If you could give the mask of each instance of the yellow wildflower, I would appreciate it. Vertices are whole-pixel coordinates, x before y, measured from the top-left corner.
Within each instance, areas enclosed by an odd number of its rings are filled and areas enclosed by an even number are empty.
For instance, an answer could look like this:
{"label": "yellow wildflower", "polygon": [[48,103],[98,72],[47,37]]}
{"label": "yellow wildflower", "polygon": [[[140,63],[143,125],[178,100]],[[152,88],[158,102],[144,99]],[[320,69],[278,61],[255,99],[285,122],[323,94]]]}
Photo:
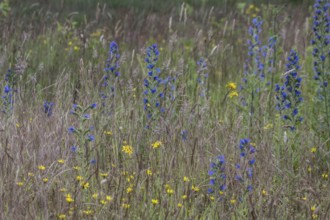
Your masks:
{"label": "yellow wildflower", "polygon": [[221,195],[225,194],[224,193],[224,192],[220,190],[219,193]]}
{"label": "yellow wildflower", "polygon": [[268,194],[267,191],[263,189],[262,191],[262,195],[265,196],[269,195]]}
{"label": "yellow wildflower", "polygon": [[182,208],[183,206],[183,204],[181,203],[179,203],[177,204],[178,208]]}
{"label": "yellow wildflower", "polygon": [[231,204],[235,204],[236,202],[236,200],[235,199],[231,199],[230,202]]}
{"label": "yellow wildflower", "polygon": [[183,179],[184,182],[189,182],[191,180],[186,176],[184,176]]}
{"label": "yellow wildflower", "polygon": [[155,142],[151,145],[153,149],[159,148],[162,144],[162,142],[161,141],[157,141]]}
{"label": "yellow wildflower", "polygon": [[237,86],[236,83],[232,82],[230,82],[226,84],[226,88],[230,89],[231,90],[236,90]]}
{"label": "yellow wildflower", "polygon": [[318,218],[318,215],[316,214],[312,214],[312,218],[314,219]]}
{"label": "yellow wildflower", "polygon": [[210,200],[214,201],[215,199],[215,197],[213,196],[208,197],[210,198]]}
{"label": "yellow wildflower", "polygon": [[23,186],[24,184],[24,182],[17,182],[16,185],[19,186]]}
{"label": "yellow wildflower", "polygon": [[132,187],[128,187],[126,191],[127,193],[128,194],[132,192],[133,190],[133,188]]}
{"label": "yellow wildflower", "polygon": [[318,148],[314,147],[312,148],[311,148],[310,152],[312,153],[316,153],[317,149]]}
{"label": "yellow wildflower", "polygon": [[48,182],[48,178],[44,178],[42,179],[44,183],[47,183]]}
{"label": "yellow wildflower", "polygon": [[64,164],[65,160],[64,159],[60,159],[56,161],[60,164]]}
{"label": "yellow wildflower", "polygon": [[260,9],[252,4],[246,9],[246,14],[251,16],[252,17],[256,17],[258,12],[260,12]]}
{"label": "yellow wildflower", "polygon": [[301,200],[306,201],[307,199],[307,197],[305,196],[301,198],[303,199]]}
{"label": "yellow wildflower", "polygon": [[316,209],[317,208],[316,205],[314,205],[311,207],[311,211],[314,212]]}
{"label": "yellow wildflower", "polygon": [[100,176],[103,177],[107,177],[108,175],[108,173],[100,173]]}
{"label": "yellow wildflower", "polygon": [[74,51],[79,51],[81,49],[77,46],[74,46],[73,50],[74,48]]}
{"label": "yellow wildflower", "polygon": [[77,182],[78,181],[82,181],[83,179],[83,177],[79,175],[77,176],[76,177]]}
{"label": "yellow wildflower", "polygon": [[236,91],[231,91],[228,96],[229,96],[229,98],[237,97],[238,96],[238,92]]}
{"label": "yellow wildflower", "polygon": [[77,171],[81,169],[79,166],[74,166],[73,169]]}
{"label": "yellow wildflower", "polygon": [[74,199],[72,198],[70,193],[66,194],[65,198],[66,196],[66,200],[69,204],[70,203],[74,202]]}
{"label": "yellow wildflower", "polygon": [[68,191],[64,188],[59,189],[60,192],[64,192]]}
{"label": "yellow wildflower", "polygon": [[123,208],[128,209],[130,208],[130,204],[124,203],[122,205]]}
{"label": "yellow wildflower", "polygon": [[199,187],[193,185],[191,189],[196,192],[198,192],[200,190]]}
{"label": "yellow wildflower", "polygon": [[152,204],[156,205],[160,203],[159,202],[157,199],[152,199]]}
{"label": "yellow wildflower", "polygon": [[66,219],[66,215],[64,214],[58,214],[57,218],[58,216],[58,219]]}
{"label": "yellow wildflower", "polygon": [[107,203],[108,202],[104,200],[100,200],[100,202],[102,205],[106,205]]}
{"label": "yellow wildflower", "polygon": [[93,211],[89,209],[85,210],[83,210],[83,214],[86,215],[92,215],[93,213]]}
{"label": "yellow wildflower", "polygon": [[308,172],[311,172],[312,170],[313,169],[309,166],[307,169]]}
{"label": "yellow wildflower", "polygon": [[152,171],[149,169],[147,169],[146,172],[147,175],[150,176],[152,175]]}
{"label": "yellow wildflower", "polygon": [[112,197],[108,195],[107,194],[106,199],[107,201],[111,201],[112,199]]}
{"label": "yellow wildflower", "polygon": [[38,169],[42,171],[46,169],[46,167],[42,165],[40,165],[39,164]]}
{"label": "yellow wildflower", "polygon": [[183,195],[181,198],[184,200],[187,199],[187,195]]}
{"label": "yellow wildflower", "polygon": [[96,38],[101,36],[101,32],[102,31],[98,30],[94,32],[89,36]]}
{"label": "yellow wildflower", "polygon": [[170,195],[174,194],[174,190],[172,189],[167,189],[167,193]]}
{"label": "yellow wildflower", "polygon": [[264,130],[267,130],[273,128],[273,125],[270,123],[269,123],[264,126]]}
{"label": "yellow wildflower", "polygon": [[122,152],[123,152],[130,156],[132,155],[134,151],[133,150],[132,146],[128,145],[124,145],[123,147],[122,145]]}
{"label": "yellow wildflower", "polygon": [[112,134],[112,132],[110,131],[104,131],[104,134],[111,136]]}
{"label": "yellow wildflower", "polygon": [[74,213],[74,207],[71,207],[69,210],[69,214],[71,217]]}
{"label": "yellow wildflower", "polygon": [[92,196],[93,199],[97,199],[99,194],[98,193],[94,193]]}
{"label": "yellow wildflower", "polygon": [[34,175],[33,173],[29,172],[28,171],[28,176],[31,177],[35,176]]}
{"label": "yellow wildflower", "polygon": [[326,180],[327,178],[328,180],[328,174],[327,173],[323,173],[322,176],[322,178]]}
{"label": "yellow wildflower", "polygon": [[91,185],[87,182],[86,182],[82,184],[81,183],[81,187],[84,189],[88,189],[90,186]]}

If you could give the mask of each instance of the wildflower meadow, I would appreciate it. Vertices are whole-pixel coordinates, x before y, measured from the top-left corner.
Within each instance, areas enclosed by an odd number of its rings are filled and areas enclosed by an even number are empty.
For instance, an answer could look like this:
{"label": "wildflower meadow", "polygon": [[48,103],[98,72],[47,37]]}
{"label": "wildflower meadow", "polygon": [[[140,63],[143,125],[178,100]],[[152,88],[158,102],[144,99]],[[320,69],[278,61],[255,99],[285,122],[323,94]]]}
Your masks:
{"label": "wildflower meadow", "polygon": [[328,0],[294,1],[247,1],[229,0],[118,1],[34,1],[2,0],[0,4],[0,26],[2,30],[0,38],[0,92],[0,219],[275,219],[330,219],[330,4]]}

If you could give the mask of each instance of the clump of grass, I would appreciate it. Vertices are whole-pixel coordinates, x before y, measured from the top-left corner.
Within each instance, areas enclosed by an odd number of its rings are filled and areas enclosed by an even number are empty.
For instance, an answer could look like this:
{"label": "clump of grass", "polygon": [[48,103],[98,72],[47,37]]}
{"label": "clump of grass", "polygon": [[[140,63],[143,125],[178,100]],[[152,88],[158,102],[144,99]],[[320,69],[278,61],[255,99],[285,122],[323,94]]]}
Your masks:
{"label": "clump of grass", "polygon": [[[98,7],[95,20],[72,13],[64,22],[49,10],[47,16],[53,16],[56,22],[52,25],[43,20],[36,29],[37,20],[43,12],[42,5],[35,5],[22,12],[20,19],[32,16],[35,20],[17,19],[16,32],[11,38],[14,19],[7,23],[6,17],[0,20],[4,30],[1,40],[9,47],[1,47],[0,67],[6,69],[11,66],[18,72],[15,85],[9,76],[1,84],[1,91],[14,91],[14,108],[10,108],[10,114],[2,113],[0,127],[0,173],[1,219],[25,218],[56,219],[129,219],[133,218],[190,219],[275,219],[280,218],[329,219],[329,165],[327,161],[329,137],[325,134],[320,138],[314,135],[313,112],[322,111],[307,98],[302,106],[300,96],[309,97],[314,85],[302,80],[314,64],[307,62],[314,55],[306,53],[303,45],[292,45],[297,51],[288,52],[290,64],[285,69],[282,64],[287,50],[281,36],[289,31],[284,23],[278,22],[272,31],[263,5],[245,5],[230,10],[198,9],[185,3],[179,11],[173,9],[172,14],[155,17],[154,13],[139,14],[141,19],[131,20],[129,16],[119,18],[105,8]],[[243,41],[251,37],[247,77],[249,86],[242,90],[238,86],[246,54]],[[241,96],[245,97],[249,105],[242,115]],[[268,31],[274,36],[264,45],[258,40],[267,38]],[[280,18],[291,12],[289,7],[278,13]],[[280,111],[275,114],[268,112],[276,103]],[[250,19],[255,27],[246,32]],[[302,66],[299,70],[297,61],[298,50]],[[218,19],[218,12],[225,15],[226,19]],[[263,19],[263,31],[258,30]],[[109,24],[103,27],[101,21],[105,21]],[[285,43],[299,41],[287,39]],[[287,72],[282,82],[282,72]],[[250,137],[243,138],[237,143],[237,137]],[[115,28],[107,29],[110,24]],[[305,119],[300,122],[301,114]]]}

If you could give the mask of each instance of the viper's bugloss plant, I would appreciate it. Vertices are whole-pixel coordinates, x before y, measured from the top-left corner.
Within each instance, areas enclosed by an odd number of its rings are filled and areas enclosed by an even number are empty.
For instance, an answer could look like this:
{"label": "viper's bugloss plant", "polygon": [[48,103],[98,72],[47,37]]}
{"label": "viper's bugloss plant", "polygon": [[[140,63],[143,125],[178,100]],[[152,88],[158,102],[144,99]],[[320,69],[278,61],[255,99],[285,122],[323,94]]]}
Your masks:
{"label": "viper's bugloss plant", "polygon": [[120,74],[119,70],[120,64],[119,62],[120,60],[119,48],[116,42],[112,41],[114,42],[111,42],[109,48],[108,57],[106,61],[106,66],[104,70],[105,71],[105,75],[103,77],[101,87],[101,99],[103,99],[102,105],[105,106],[106,100],[106,99],[110,98],[114,98],[116,93],[116,88]]}
{"label": "viper's bugloss plant", "polygon": [[54,103],[52,102],[45,101],[43,107],[44,107],[44,111],[48,118],[49,117],[52,115],[53,111],[53,109]]}
{"label": "viper's bugloss plant", "polygon": [[208,68],[206,60],[202,57],[197,61],[198,70],[197,68],[197,72],[198,75],[197,80],[197,93],[199,97],[203,100],[207,99],[207,95],[208,77]]}
{"label": "viper's bugloss plant", "polygon": [[13,107],[14,100],[13,99],[13,90],[9,85],[5,85],[4,90],[3,88],[2,103],[2,112],[6,113],[10,113],[12,111]]}
{"label": "viper's bugloss plant", "polygon": [[88,127],[86,123],[86,121],[90,119],[90,114],[86,112],[88,112],[91,110],[96,108],[96,104],[95,103],[85,107],[83,107],[76,104],[74,104],[72,110],[69,112],[78,119],[78,127],[71,126],[67,129],[69,133],[74,135],[75,139],[75,143],[71,146],[71,152],[76,153],[78,153],[78,156],[84,157],[86,159],[86,163],[87,163],[92,159],[90,158],[91,150],[90,143],[95,141],[95,137],[94,136],[91,132],[93,131],[93,127]]}
{"label": "viper's bugloss plant", "polygon": [[299,114],[299,107],[303,100],[301,93],[301,86],[302,78],[298,76],[298,72],[300,69],[299,62],[299,58],[297,53],[295,50],[291,50],[287,61],[286,68],[287,72],[283,75],[285,80],[283,85],[276,84],[275,88],[276,96],[276,108],[280,113],[285,124],[285,127],[288,127],[291,131],[295,130],[297,125],[301,122],[303,118]]}
{"label": "viper's bugloss plant", "polygon": [[13,109],[14,99],[15,85],[16,87],[17,81],[17,74],[16,74],[12,71],[9,68],[5,76],[4,82],[5,82],[3,90],[2,99],[2,112],[6,113],[7,114],[11,113]]}
{"label": "viper's bugloss plant", "polygon": [[330,86],[328,85],[330,80],[330,17],[329,13],[330,3],[325,0],[316,0],[316,2],[314,5],[314,13],[312,27],[313,33],[313,37],[311,42],[313,49],[313,59],[314,79],[318,81],[317,96],[318,101],[322,102],[324,104],[318,105],[318,109],[321,113],[321,118],[322,124],[326,124],[325,130],[328,130],[330,135]]}
{"label": "viper's bugloss plant", "polygon": [[[209,187],[207,191],[209,194],[221,201],[229,200],[232,196],[236,196],[242,201],[247,193],[251,193],[253,190],[253,184],[254,168],[256,160],[255,155],[256,150],[250,140],[251,139],[244,138],[239,141],[239,153],[237,158],[236,163],[231,164],[227,164],[224,156],[222,155],[217,157],[215,161],[210,163],[210,168],[208,172],[209,180]],[[227,170],[231,170],[231,167],[233,167],[234,172],[229,175]],[[227,185],[228,181],[231,184]],[[228,166],[230,168],[225,168]]]}
{"label": "viper's bugloss plant", "polygon": [[[276,58],[276,53],[277,37],[275,36],[271,36],[268,40],[267,62],[267,69],[266,78],[268,78],[267,85],[270,85],[270,90],[268,102],[268,109],[269,116],[271,116],[273,111],[273,103],[274,103],[273,99],[274,93],[275,76],[276,64],[275,66]],[[269,77],[267,76],[270,75]]]}
{"label": "viper's bugloss plant", "polygon": [[[245,69],[245,74],[252,74],[260,78],[260,80],[264,80],[265,76],[264,69],[264,64],[262,61],[262,56],[264,56],[265,57],[267,52],[266,47],[262,47],[262,44],[260,39],[260,35],[262,31],[262,26],[263,22],[261,18],[257,17],[252,20],[252,25],[249,27],[248,32],[250,38],[247,42],[248,46],[248,58]],[[247,80],[249,79],[244,79]]]}
{"label": "viper's bugloss plant", "polygon": [[253,170],[255,162],[255,151],[256,151],[251,142],[250,139],[244,138],[240,140],[239,147],[239,159],[237,163],[235,164],[236,172],[235,180],[243,187],[239,188],[244,190],[242,193],[248,192],[251,192],[253,189]]}
{"label": "viper's bugloss plant", "polygon": [[[244,110],[245,115],[249,122],[249,128],[250,132],[255,128],[261,126],[255,126],[258,121],[256,114],[258,113],[261,118],[262,112],[260,104],[261,94],[265,89],[265,85],[267,82],[266,78],[265,63],[267,59],[268,55],[269,46],[263,45],[262,44],[260,37],[262,30],[262,26],[263,22],[261,18],[257,17],[252,19],[252,23],[248,30],[249,38],[247,42],[248,48],[248,57],[244,65],[244,75],[242,80],[243,82],[240,88],[240,94],[241,104]],[[273,40],[271,46],[274,44]]]}
{"label": "viper's bugloss plant", "polygon": [[209,179],[209,183],[208,194],[213,194],[220,197],[217,199],[221,200],[223,199],[224,193],[227,188],[226,181],[226,174],[225,170],[226,166],[226,161],[224,156],[222,155],[221,155],[217,157],[215,162],[211,162],[210,166],[210,170],[208,171]]}
{"label": "viper's bugloss plant", "polygon": [[10,85],[13,89],[17,84],[18,78],[18,75],[14,73],[11,69],[8,69],[6,74],[5,76],[5,80],[6,84]]}
{"label": "viper's bugloss plant", "polygon": [[165,109],[162,105],[165,97],[164,90],[164,86],[161,86],[167,83],[161,79],[160,74],[161,70],[157,66],[157,62],[159,58],[159,52],[157,44],[153,44],[153,45],[148,47],[146,51],[146,57],[145,59],[147,71],[147,75],[144,80],[144,98],[143,102],[146,115],[148,123],[147,128],[150,123],[158,118],[161,113],[164,113]]}

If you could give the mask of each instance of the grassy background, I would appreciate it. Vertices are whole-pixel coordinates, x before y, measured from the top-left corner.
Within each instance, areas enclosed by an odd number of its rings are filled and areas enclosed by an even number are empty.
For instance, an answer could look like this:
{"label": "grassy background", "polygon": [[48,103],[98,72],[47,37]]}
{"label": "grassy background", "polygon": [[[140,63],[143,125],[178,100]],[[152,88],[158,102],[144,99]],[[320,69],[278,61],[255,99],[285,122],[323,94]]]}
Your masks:
{"label": "grassy background", "polygon": [[[262,219],[318,218],[329,219],[329,137],[325,130],[323,134],[319,132],[320,104],[314,100],[316,87],[313,81],[311,35],[312,1],[291,1],[288,5],[274,1],[251,1],[244,4],[237,1],[188,1],[184,4],[178,1],[110,1],[101,1],[99,6],[93,1],[36,1],[23,3],[11,0],[6,14],[2,7],[0,23],[2,29],[0,49],[1,92],[5,86],[4,74],[10,67],[17,76],[17,83],[14,87],[14,108],[8,113],[1,113],[0,160],[0,219]],[[253,3],[259,10],[254,13],[264,19],[261,39],[266,43],[269,36],[278,36],[274,80],[281,84],[288,52],[294,47],[299,52],[302,68],[299,74],[303,79],[302,88],[304,103],[299,109],[304,119],[294,135],[285,130],[273,103],[269,104],[272,91],[266,86],[259,103],[260,113],[252,127],[248,122],[248,111],[241,110],[239,97],[229,98],[228,82],[234,82],[238,88],[242,81],[244,63],[247,58],[248,28],[254,16],[246,10]],[[146,47],[154,43],[158,43],[160,54],[159,65],[162,77],[176,77],[176,98],[174,102],[163,103],[167,106],[166,113],[158,117],[152,130],[144,129],[147,122],[143,104],[143,80],[148,75],[144,60]],[[101,85],[110,42],[114,40],[119,44],[121,76],[117,82],[116,96],[103,107],[100,92],[104,89]],[[245,185],[235,181],[235,164],[239,161],[239,142],[240,138],[250,138],[257,151],[252,183],[254,189],[250,194],[244,191]],[[226,155],[227,189],[224,200],[217,200],[218,194],[208,194],[210,162],[220,155]],[[206,58],[208,65],[207,97],[199,97],[198,68],[196,63],[201,57]],[[72,104],[87,106],[93,103],[99,104],[96,109],[88,109],[91,119],[85,121],[71,114]],[[70,135],[67,129],[71,126],[87,130],[96,137],[94,142],[86,142],[84,136]],[[53,114],[49,117],[45,114],[43,104],[45,100],[54,102]],[[132,155],[126,154],[122,146],[132,146]],[[77,153],[70,151],[74,144],[82,149]],[[157,141],[163,142],[158,149],[151,146]],[[187,139],[182,138],[183,131],[187,131]]]}

